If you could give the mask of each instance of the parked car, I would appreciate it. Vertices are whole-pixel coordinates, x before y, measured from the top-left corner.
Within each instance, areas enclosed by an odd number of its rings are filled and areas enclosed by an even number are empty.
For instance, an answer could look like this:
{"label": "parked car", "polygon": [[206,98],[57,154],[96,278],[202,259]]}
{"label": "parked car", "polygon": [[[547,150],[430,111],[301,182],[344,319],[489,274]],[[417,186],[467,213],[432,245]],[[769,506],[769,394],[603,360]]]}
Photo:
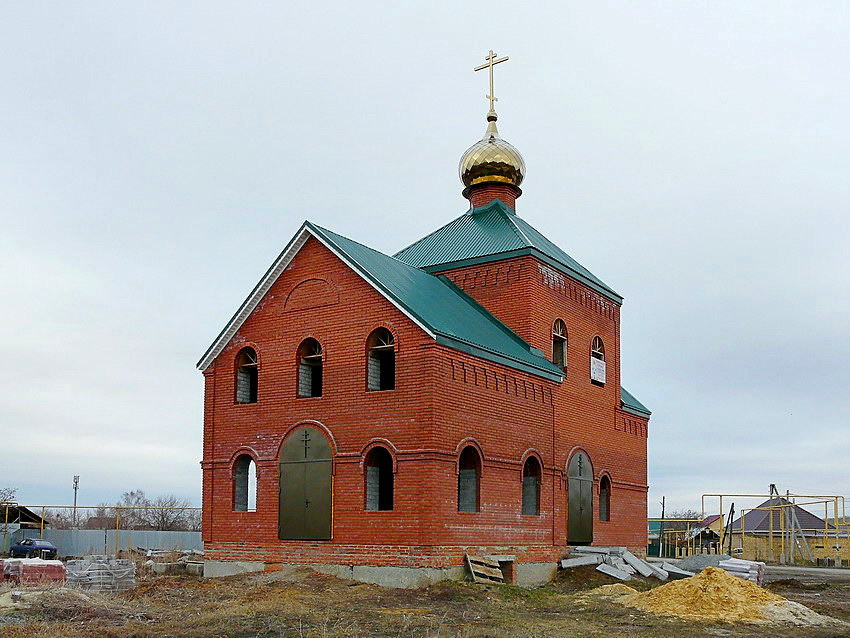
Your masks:
{"label": "parked car", "polygon": [[10,547],[10,556],[13,557],[55,559],[58,554],[58,548],[47,540],[41,539],[24,539]]}

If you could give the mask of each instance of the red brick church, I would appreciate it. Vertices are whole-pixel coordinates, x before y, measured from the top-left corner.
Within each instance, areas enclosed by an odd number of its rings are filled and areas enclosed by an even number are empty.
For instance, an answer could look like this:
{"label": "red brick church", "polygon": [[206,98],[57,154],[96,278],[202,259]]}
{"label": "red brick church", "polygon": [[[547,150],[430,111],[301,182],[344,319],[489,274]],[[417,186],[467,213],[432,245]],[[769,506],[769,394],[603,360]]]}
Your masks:
{"label": "red brick church", "polygon": [[378,582],[414,584],[460,575],[465,554],[493,556],[507,565],[518,583],[546,580],[572,544],[623,545],[643,554],[646,545],[648,409],[620,385],[620,295],[532,227],[516,210],[526,166],[519,152],[499,136],[492,107],[485,136],[462,155],[459,169],[469,210],[391,257],[308,221],[302,225],[198,363],[205,379],[203,471],[203,534],[209,575],[273,567],[278,564],[309,564],[330,572]]}

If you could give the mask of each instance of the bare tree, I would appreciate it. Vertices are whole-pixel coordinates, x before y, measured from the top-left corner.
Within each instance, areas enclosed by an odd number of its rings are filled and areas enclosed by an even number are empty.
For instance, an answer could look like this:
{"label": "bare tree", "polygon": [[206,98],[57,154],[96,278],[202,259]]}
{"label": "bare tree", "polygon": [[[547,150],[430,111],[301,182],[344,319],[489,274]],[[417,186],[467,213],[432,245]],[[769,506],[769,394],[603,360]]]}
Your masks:
{"label": "bare tree", "polygon": [[686,530],[690,525],[690,529],[695,528],[702,519],[701,513],[691,509],[683,509],[673,511],[667,514],[666,519],[694,519],[694,522],[680,521],[665,521],[664,526],[665,530]]}
{"label": "bare tree", "polygon": [[148,526],[145,509],[135,509],[150,507],[150,502],[143,490],[131,490],[131,491],[123,493],[120,499],[115,505],[120,516],[121,527],[127,529],[133,529]]}
{"label": "bare tree", "polygon": [[160,508],[147,510],[146,522],[156,530],[166,530],[179,531],[186,530],[188,526],[187,514],[190,510],[184,509],[190,507],[189,502],[185,499],[181,499],[173,494],[159,496],[149,503],[149,507]]}
{"label": "bare tree", "polygon": [[0,503],[15,502],[17,488],[7,487],[0,487]]}

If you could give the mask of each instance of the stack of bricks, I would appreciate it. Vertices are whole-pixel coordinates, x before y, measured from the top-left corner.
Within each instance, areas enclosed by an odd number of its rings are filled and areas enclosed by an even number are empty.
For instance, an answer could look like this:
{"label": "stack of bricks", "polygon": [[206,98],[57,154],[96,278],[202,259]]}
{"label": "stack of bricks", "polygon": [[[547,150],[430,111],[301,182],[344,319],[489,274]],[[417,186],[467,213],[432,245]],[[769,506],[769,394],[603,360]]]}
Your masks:
{"label": "stack of bricks", "polygon": [[66,574],[65,568],[62,562],[58,560],[45,560],[34,558],[32,559],[6,559],[3,563],[4,579],[19,585],[27,585],[49,583],[64,583]]}

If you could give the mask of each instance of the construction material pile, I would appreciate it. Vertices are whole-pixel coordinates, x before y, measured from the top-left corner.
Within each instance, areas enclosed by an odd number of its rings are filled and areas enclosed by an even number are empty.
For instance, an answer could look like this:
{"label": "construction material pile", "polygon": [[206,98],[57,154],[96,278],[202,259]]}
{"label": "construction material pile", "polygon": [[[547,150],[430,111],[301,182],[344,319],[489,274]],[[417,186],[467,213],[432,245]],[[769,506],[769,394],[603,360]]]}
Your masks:
{"label": "construction material pile", "polygon": [[18,584],[61,583],[65,581],[66,571],[62,562],[58,560],[45,560],[38,558],[28,558],[20,559],[11,558],[3,560],[3,579]]}
{"label": "construction material pile", "polygon": [[655,614],[709,622],[776,624],[787,623],[803,626],[821,626],[844,623],[835,619],[823,616],[805,607],[762,588],[750,581],[736,577],[719,568],[707,568],[697,575],[686,579],[671,582],[646,592],[618,596],[617,602]]}
{"label": "construction material pile", "polygon": [[697,573],[708,567],[719,567],[719,563],[724,560],[728,560],[732,557],[727,554],[709,554],[701,553],[699,554],[694,554],[678,561],[677,564],[678,568],[690,572]]}
{"label": "construction material pile", "polygon": [[634,555],[625,547],[578,546],[570,548],[571,554],[575,553],[577,557],[560,560],[560,569],[567,569],[587,565],[596,565],[597,570],[616,579],[626,581],[631,579],[633,575],[638,574],[644,577],[654,577],[662,581],[666,581],[669,575],[667,571],[652,564],[642,560]]}
{"label": "construction material pile", "polygon": [[719,562],[719,567],[730,574],[750,581],[759,585],[763,584],[764,577],[765,563],[761,562],[744,560],[733,558]]}
{"label": "construction material pile", "polygon": [[122,591],[136,587],[135,565],[131,560],[111,558],[103,555],[92,555],[79,560],[72,560],[67,562],[67,586],[73,588],[89,591]]}

